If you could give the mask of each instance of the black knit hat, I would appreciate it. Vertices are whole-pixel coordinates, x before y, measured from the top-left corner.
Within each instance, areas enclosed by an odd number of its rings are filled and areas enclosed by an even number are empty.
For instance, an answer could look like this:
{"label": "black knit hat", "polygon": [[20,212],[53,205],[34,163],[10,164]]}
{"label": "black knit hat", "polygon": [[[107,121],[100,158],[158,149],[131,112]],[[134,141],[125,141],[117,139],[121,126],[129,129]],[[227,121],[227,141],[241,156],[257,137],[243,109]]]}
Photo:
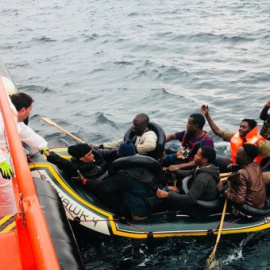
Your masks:
{"label": "black knit hat", "polygon": [[118,151],[119,157],[123,157],[135,155],[136,154],[136,150],[134,144],[132,143],[130,139],[129,139],[125,142],[121,143],[121,144]]}
{"label": "black knit hat", "polygon": [[88,144],[75,144],[77,145],[69,146],[68,149],[68,153],[72,156],[77,158],[81,158],[82,157],[92,150],[92,146],[91,148]]}

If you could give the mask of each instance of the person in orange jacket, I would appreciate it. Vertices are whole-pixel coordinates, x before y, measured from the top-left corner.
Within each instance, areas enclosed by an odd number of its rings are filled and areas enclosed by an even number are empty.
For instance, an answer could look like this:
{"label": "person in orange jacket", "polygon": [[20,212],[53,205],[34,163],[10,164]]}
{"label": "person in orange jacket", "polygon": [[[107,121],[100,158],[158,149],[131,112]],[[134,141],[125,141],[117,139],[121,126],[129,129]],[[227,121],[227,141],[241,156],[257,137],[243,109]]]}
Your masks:
{"label": "person in orange jacket", "polygon": [[253,144],[258,147],[259,151],[259,156],[255,160],[262,165],[262,171],[270,166],[270,148],[267,144],[265,139],[258,133],[258,129],[257,122],[253,119],[243,119],[240,124],[238,132],[230,132],[221,130],[215,123],[212,119],[209,113],[209,109],[207,105],[202,105],[201,111],[205,116],[213,132],[224,140],[230,142],[231,148],[231,162],[235,164],[235,156],[238,149],[245,143]]}

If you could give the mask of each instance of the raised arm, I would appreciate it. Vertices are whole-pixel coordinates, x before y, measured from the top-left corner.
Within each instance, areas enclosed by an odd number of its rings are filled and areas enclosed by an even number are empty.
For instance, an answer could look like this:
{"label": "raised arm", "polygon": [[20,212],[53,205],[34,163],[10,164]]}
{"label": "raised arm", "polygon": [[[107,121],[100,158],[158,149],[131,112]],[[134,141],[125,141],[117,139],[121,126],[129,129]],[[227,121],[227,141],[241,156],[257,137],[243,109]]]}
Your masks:
{"label": "raised arm", "polygon": [[206,117],[206,119],[212,130],[217,136],[221,137],[222,131],[220,129],[215,123],[212,119],[209,113],[209,110],[208,105],[203,105],[201,106],[201,110],[202,114]]}
{"label": "raised arm", "polygon": [[268,115],[268,111],[270,107],[270,100],[268,101],[267,102],[262,110],[260,114],[260,119],[265,121],[267,119]]}

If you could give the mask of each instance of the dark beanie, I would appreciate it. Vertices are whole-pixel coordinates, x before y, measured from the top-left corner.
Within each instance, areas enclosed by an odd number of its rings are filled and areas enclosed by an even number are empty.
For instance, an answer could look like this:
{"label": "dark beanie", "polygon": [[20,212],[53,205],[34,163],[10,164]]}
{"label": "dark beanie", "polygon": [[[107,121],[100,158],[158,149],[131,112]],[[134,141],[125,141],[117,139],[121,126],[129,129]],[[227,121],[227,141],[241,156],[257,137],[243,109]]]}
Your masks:
{"label": "dark beanie", "polygon": [[72,156],[77,158],[81,158],[82,157],[92,150],[92,146],[91,148],[88,144],[78,144],[70,146],[68,148],[68,153]]}
{"label": "dark beanie", "polygon": [[125,142],[121,143],[121,144],[118,151],[119,157],[123,157],[135,155],[136,154],[136,150],[134,144],[132,143],[130,139],[129,139]]}

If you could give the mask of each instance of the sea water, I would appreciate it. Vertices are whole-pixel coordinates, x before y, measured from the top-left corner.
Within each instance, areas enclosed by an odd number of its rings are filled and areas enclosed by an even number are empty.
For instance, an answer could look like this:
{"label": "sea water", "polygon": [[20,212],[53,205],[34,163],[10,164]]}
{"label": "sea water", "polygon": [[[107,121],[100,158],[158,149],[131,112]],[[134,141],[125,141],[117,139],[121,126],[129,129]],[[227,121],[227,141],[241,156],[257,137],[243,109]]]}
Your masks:
{"label": "sea water", "polygon": [[[50,147],[75,144],[74,140],[55,128],[41,121],[39,116],[44,116],[54,121],[60,126],[86,142],[97,144],[110,140],[121,138],[130,126],[135,115],[142,112],[147,113],[151,120],[161,125],[166,133],[185,129],[188,116],[199,111],[202,104],[208,104],[213,118],[221,129],[236,131],[243,118],[255,118],[261,127],[262,123],[259,119],[259,113],[269,97],[270,35],[270,2],[265,0],[259,1],[186,0],[181,1],[169,0],[128,1],[124,0],[37,1],[1,0],[1,30],[0,56],[13,76],[19,90],[30,94],[35,100],[30,126],[47,139]],[[215,238],[186,238],[166,239],[141,242],[137,240],[112,238],[93,234],[84,234],[78,233],[78,240],[82,256],[87,269],[206,269],[205,261],[214,246]],[[222,236],[216,253],[221,269],[270,269],[269,240],[269,233],[257,233],[246,236]],[[218,152],[224,154],[229,153],[228,145],[210,132]],[[209,130],[207,123],[204,129]]]}

